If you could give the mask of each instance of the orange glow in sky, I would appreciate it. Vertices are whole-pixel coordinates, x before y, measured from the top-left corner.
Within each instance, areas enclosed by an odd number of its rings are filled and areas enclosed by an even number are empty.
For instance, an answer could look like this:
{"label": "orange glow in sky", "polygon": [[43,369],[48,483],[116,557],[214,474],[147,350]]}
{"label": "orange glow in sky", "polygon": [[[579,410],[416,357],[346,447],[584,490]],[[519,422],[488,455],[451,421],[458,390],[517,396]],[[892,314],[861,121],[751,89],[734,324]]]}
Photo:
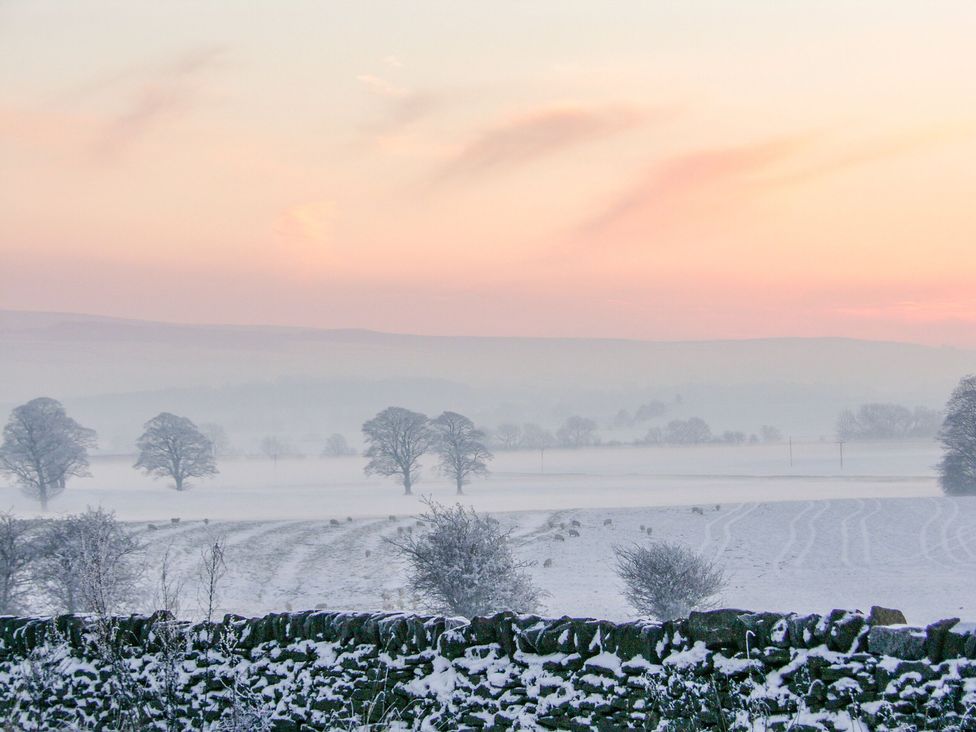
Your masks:
{"label": "orange glow in sky", "polygon": [[81,312],[184,322],[268,323],[442,334],[581,336],[680,339],[834,335],[976,346],[976,3],[964,2],[618,3],[612,9],[590,2],[267,3],[32,2],[0,4],[0,308]]}

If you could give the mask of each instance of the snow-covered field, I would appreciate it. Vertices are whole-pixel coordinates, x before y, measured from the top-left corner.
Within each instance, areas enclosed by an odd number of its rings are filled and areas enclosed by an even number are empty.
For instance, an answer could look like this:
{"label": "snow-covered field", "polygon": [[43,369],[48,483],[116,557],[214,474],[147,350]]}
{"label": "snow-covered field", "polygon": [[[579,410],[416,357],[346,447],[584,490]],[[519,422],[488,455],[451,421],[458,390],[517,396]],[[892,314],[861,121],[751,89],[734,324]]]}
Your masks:
{"label": "snow-covered field", "polygon": [[[546,451],[543,462],[538,452],[498,452],[488,479],[477,479],[468,487],[465,502],[485,511],[556,510],[573,508],[638,507],[723,502],[938,496],[933,469],[940,455],[934,442],[846,444],[844,470],[840,469],[838,445],[818,442],[795,445],[792,468],[786,444],[700,447],[603,448]],[[164,480],[153,480],[132,469],[133,457],[94,459],[91,478],[72,479],[66,492],[51,503],[51,512],[75,512],[97,504],[115,511],[122,520],[159,520],[171,518],[244,520],[357,518],[416,513],[419,500],[405,496],[391,479],[364,477],[361,457],[331,459],[251,460],[221,460],[219,476],[197,482],[191,490],[176,494]],[[455,501],[453,486],[433,472],[434,459],[428,457],[417,494],[428,494],[440,501]],[[23,515],[38,514],[38,504],[21,495],[14,486],[0,486],[0,505]]]}
{"label": "snow-covered field", "polygon": [[[499,453],[491,477],[471,483],[463,501],[514,526],[520,553],[538,562],[532,572],[547,593],[545,612],[590,615],[616,619],[630,616],[613,571],[613,545],[648,539],[640,526],[651,527],[653,537],[682,541],[722,561],[732,578],[722,600],[723,605],[772,610],[814,611],[879,604],[902,608],[913,623],[953,615],[976,620],[976,499],[941,497],[932,471],[939,452],[933,443],[846,445],[843,473],[836,443],[796,444],[792,470],[785,445],[693,448],[613,448],[546,452],[543,474],[537,452]],[[362,458],[222,462],[220,476],[180,494],[131,470],[129,459],[95,461],[92,478],[74,481],[52,504],[52,512],[81,511],[88,505],[102,505],[131,522],[155,562],[169,546],[187,580],[186,610],[193,613],[195,570],[202,547],[214,534],[226,537],[229,567],[220,609],[248,614],[314,607],[367,610],[415,607],[405,590],[402,572],[384,539],[412,527],[424,493],[444,503],[456,500],[451,485],[429,474],[409,498],[392,481],[362,476]],[[36,507],[11,486],[0,487],[0,501],[20,514],[36,513]],[[579,521],[579,538],[558,527]]]}
{"label": "snow-covered field", "polygon": [[[867,608],[873,603],[902,608],[913,623],[949,616],[976,618],[976,498],[932,498],[904,499],[845,499],[739,503],[703,506],[701,515],[687,507],[531,511],[497,515],[515,528],[520,555],[539,561],[532,571],[538,584],[549,593],[545,603],[547,613],[587,615],[616,619],[629,616],[613,572],[612,545],[647,540],[640,526],[651,527],[653,537],[682,541],[722,561],[732,580],[722,598],[723,605],[766,610],[825,611],[837,606]],[[215,533],[227,538],[229,567],[221,608],[247,614],[318,607],[332,609],[411,609],[412,601],[403,591],[403,576],[385,539],[413,525],[412,519],[344,519],[336,525],[318,520],[162,524],[156,531],[141,526],[139,534],[157,557],[168,545],[190,579],[188,597],[193,602],[192,575],[202,545]],[[578,520],[578,539],[558,526]]]}

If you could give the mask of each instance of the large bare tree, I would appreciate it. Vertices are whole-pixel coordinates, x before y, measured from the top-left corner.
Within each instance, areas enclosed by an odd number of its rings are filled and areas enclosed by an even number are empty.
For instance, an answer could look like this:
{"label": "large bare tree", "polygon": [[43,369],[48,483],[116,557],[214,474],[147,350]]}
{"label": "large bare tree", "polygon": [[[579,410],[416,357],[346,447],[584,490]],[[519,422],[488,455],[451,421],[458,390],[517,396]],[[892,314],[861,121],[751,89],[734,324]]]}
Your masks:
{"label": "large bare tree", "polygon": [[517,424],[511,423],[500,424],[494,434],[496,442],[498,447],[504,450],[514,450],[518,448],[521,442],[522,436],[521,428]]}
{"label": "large bare tree", "polygon": [[397,476],[404,487],[404,495],[410,495],[420,467],[419,458],[433,447],[436,436],[426,415],[399,407],[388,407],[363,425],[362,429],[367,445],[365,456],[370,459],[365,468],[366,475]]}
{"label": "large bare tree", "polygon": [[578,416],[570,416],[556,432],[557,438],[561,444],[567,447],[578,448],[594,444],[597,426],[595,421],[589,418]]}
{"label": "large bare tree", "polygon": [[154,476],[173,478],[177,492],[184,490],[188,478],[210,477],[218,473],[213,454],[212,442],[189,419],[164,412],[145,423],[145,431],[138,441],[139,457],[134,467]]}
{"label": "large bare tree", "polygon": [[46,510],[50,499],[64,491],[68,478],[88,476],[88,449],[95,446],[96,434],[93,430],[83,427],[68,416],[59,401],[41,396],[13,409],[3,433],[3,442],[0,446],[0,471],[12,476],[26,493],[40,501],[42,510]]}
{"label": "large bare tree", "polygon": [[976,494],[976,375],[971,375],[962,379],[952,394],[946,406],[946,416],[939,437],[944,449],[944,455],[939,465],[940,483],[945,493],[951,495]]}
{"label": "large bare tree", "polygon": [[487,462],[494,457],[484,444],[485,434],[478,430],[469,418],[455,412],[445,411],[431,423],[436,436],[435,449],[440,458],[440,472],[455,481],[458,496],[463,493],[463,486],[469,482],[471,476],[488,474]]}

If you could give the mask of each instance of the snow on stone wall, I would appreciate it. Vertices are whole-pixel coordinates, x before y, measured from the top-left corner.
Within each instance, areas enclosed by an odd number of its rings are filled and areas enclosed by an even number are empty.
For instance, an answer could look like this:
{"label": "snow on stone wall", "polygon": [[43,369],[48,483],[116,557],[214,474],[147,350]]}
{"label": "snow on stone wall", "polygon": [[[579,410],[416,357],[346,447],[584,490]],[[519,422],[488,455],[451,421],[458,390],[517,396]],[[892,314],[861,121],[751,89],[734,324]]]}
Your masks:
{"label": "snow on stone wall", "polygon": [[953,619],[925,627],[906,626],[900,612],[873,608],[871,614],[838,610],[824,616],[721,610],[697,613],[682,621],[617,623],[565,617],[557,619],[502,614],[470,621],[393,613],[371,614],[316,612],[274,614],[252,620],[229,615],[221,623],[188,625],[157,616],[116,618],[110,623],[70,615],[51,619],[0,618],[0,713],[10,729],[118,729],[127,721],[133,729],[277,730],[386,729],[722,729],[976,729],[976,634]]}

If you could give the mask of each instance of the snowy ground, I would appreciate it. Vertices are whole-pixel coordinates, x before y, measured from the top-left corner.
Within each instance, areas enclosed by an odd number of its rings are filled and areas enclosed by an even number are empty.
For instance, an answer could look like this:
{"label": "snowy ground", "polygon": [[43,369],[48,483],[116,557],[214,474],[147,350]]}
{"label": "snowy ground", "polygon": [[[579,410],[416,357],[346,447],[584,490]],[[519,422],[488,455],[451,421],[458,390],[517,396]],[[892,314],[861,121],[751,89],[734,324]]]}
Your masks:
{"label": "snowy ground", "polygon": [[[940,455],[934,442],[846,444],[843,471],[836,443],[795,444],[792,468],[786,444],[673,448],[604,448],[546,451],[543,466],[538,452],[499,452],[492,465],[492,475],[472,483],[464,500],[480,510],[500,511],[647,506],[724,502],[930,496],[939,495],[932,470]],[[98,505],[114,510],[121,519],[158,520],[171,518],[241,520],[357,518],[416,513],[417,498],[407,498],[391,480],[363,476],[363,458],[281,460],[276,465],[268,460],[222,460],[218,477],[198,482],[192,489],[178,494],[167,487],[167,481],[151,479],[132,469],[133,457],[93,460],[91,478],[72,479],[66,492],[51,502],[52,513],[74,512]],[[432,474],[433,458],[428,458],[416,493],[431,494],[439,501],[454,501],[454,491],[449,482]],[[0,505],[22,515],[38,514],[38,504],[21,495],[15,487],[0,485]]]}
{"label": "snowy ground", "polygon": [[[547,593],[545,612],[619,618],[630,616],[612,570],[612,545],[647,539],[640,526],[652,527],[653,537],[680,540],[723,561],[732,579],[721,601],[727,606],[774,610],[816,611],[881,604],[902,608],[913,623],[954,615],[976,620],[976,499],[948,499],[940,496],[932,469],[940,456],[934,443],[847,444],[842,472],[836,443],[796,444],[791,469],[786,445],[694,448],[621,448],[546,452],[543,474],[537,452],[499,453],[490,478],[474,482],[462,500],[515,526],[520,553],[539,562],[532,572]],[[133,524],[155,562],[169,545],[187,579],[186,611],[195,607],[195,570],[201,549],[215,533],[227,538],[229,565],[220,609],[248,614],[303,608],[355,609],[414,608],[411,598],[403,592],[403,575],[383,539],[409,527],[422,508],[419,497],[405,497],[391,481],[362,476],[362,458],[334,459],[223,461],[220,476],[180,494],[131,470],[131,459],[95,461],[92,478],[74,481],[52,504],[52,513],[82,510],[88,505],[103,505]],[[451,486],[441,478],[428,477],[416,489],[443,502],[456,500]],[[37,509],[12,486],[2,486],[0,502],[23,516]],[[580,521],[578,539],[557,526]]]}
{"label": "snowy ground", "polygon": [[[539,585],[548,592],[545,611],[619,619],[630,616],[612,570],[612,545],[647,540],[640,526],[652,527],[653,537],[682,541],[721,560],[732,577],[722,604],[752,609],[814,611],[879,604],[902,608],[912,622],[925,622],[949,615],[976,619],[976,498],[868,499],[743,503],[702,506],[702,515],[685,506],[635,509],[532,511],[498,515],[504,522],[515,525],[520,554],[539,562],[532,571]],[[218,533],[227,539],[229,570],[221,603],[223,609],[249,614],[288,609],[412,609],[412,600],[403,591],[403,576],[384,540],[413,525],[412,519],[345,519],[336,525],[321,521],[226,522],[164,524],[154,531],[142,526],[138,536],[149,544],[154,557],[169,545],[188,578],[187,606],[193,606],[193,569],[206,538]],[[558,526],[579,521],[578,539]]]}

